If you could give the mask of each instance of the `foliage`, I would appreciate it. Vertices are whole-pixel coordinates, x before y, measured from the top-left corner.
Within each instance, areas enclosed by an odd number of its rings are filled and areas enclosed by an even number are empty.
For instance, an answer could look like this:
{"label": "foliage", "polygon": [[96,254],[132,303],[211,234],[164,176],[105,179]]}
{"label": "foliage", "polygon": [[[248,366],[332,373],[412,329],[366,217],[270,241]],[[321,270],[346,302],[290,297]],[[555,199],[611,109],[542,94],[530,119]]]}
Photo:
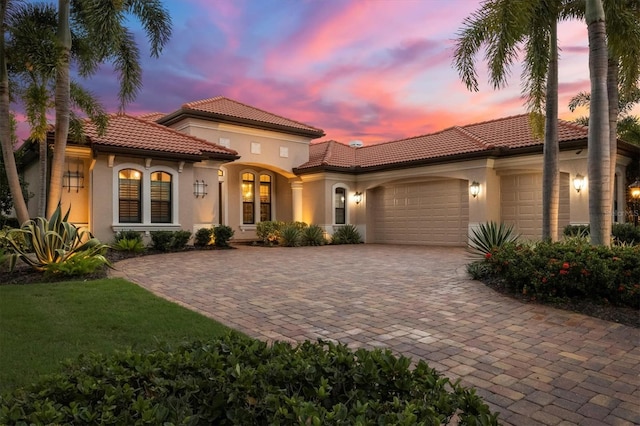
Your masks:
{"label": "foliage", "polygon": [[280,229],[278,241],[280,245],[287,247],[295,247],[300,246],[300,241],[302,232],[300,228],[294,223],[287,223]]}
{"label": "foliage", "polygon": [[214,243],[216,247],[229,247],[229,240],[234,236],[234,231],[231,227],[224,225],[220,225],[213,228]]}
{"label": "foliage", "polygon": [[142,353],[129,350],[111,356],[87,355],[74,364],[70,364],[65,372],[9,394],[0,400],[0,423],[65,424],[69,423],[160,424],[318,424],[446,424],[456,414],[461,425],[497,425],[497,417],[473,390],[451,382],[421,360],[411,369],[411,359],[393,355],[390,351],[358,349],[355,353],[345,346],[321,341],[317,343],[305,342],[294,347],[282,342],[268,343],[232,335],[221,339],[185,344],[176,348],[167,347]]}
{"label": "foliage", "polygon": [[467,269],[477,278],[497,278],[509,289],[517,293],[526,295],[537,300],[560,298],[574,298],[587,299],[640,309],[640,246],[593,246],[583,239],[571,239],[563,242],[541,242],[535,245],[525,245],[513,242],[507,243],[488,252],[483,260],[476,261]]}
{"label": "foliage", "polygon": [[8,227],[11,228],[19,228],[20,224],[17,218],[4,216],[0,213],[0,228]]}
{"label": "foliage", "polygon": [[211,245],[213,242],[213,228],[201,228],[197,230],[194,236],[194,245],[197,247],[205,247]]}
{"label": "foliage", "polygon": [[[640,227],[637,227],[630,223],[617,223],[612,225],[612,235],[614,240],[614,244],[623,245],[636,245],[640,244]],[[589,225],[567,225],[564,229],[564,236],[583,237],[588,237],[590,229]]]}
{"label": "foliage", "polygon": [[493,250],[493,249],[502,247],[504,244],[517,241],[519,236],[514,233],[513,226],[502,223],[498,223],[492,221],[478,225],[480,226],[476,229],[472,229],[472,235],[470,238],[469,249],[479,258],[480,258]]}
{"label": "foliage", "polygon": [[150,231],[151,239],[151,247],[156,250],[164,252],[184,249],[191,236],[191,231],[179,230],[177,231]]}
{"label": "foliage", "polygon": [[143,240],[142,234],[140,232],[132,230],[123,230],[118,232],[117,232],[114,238],[115,239],[115,243],[117,243],[122,240],[134,240],[142,242]]}
{"label": "foliage", "polygon": [[[55,273],[55,267],[51,264],[64,263],[76,255],[92,257],[103,264],[109,264],[104,256],[107,246],[102,244],[87,231],[81,230],[71,223],[67,221],[70,210],[63,216],[59,204],[50,219],[41,217],[28,221],[19,229],[13,230],[8,234],[7,239],[11,247],[12,253],[10,257],[10,270],[14,267],[18,258],[36,270],[43,271],[48,270]],[[23,248],[22,241],[26,244]]]}
{"label": "foliage", "polygon": [[[12,210],[14,206],[13,199],[5,171],[5,166],[2,159],[2,153],[0,149],[0,217],[4,214],[9,214]],[[22,175],[19,175],[19,180],[25,202],[35,194],[29,192],[28,189],[29,183],[25,181]],[[5,225],[0,220],[0,227]],[[19,152],[15,155],[19,156]]]}
{"label": "foliage", "polygon": [[275,245],[278,241],[280,228],[284,225],[284,222],[274,221],[265,221],[257,223],[256,228],[256,235],[264,245],[270,246]]}
{"label": "foliage", "polygon": [[324,245],[326,242],[323,229],[317,225],[310,225],[303,229],[300,236],[300,241],[301,245],[308,246],[317,246]]}
{"label": "foliage", "polygon": [[144,243],[139,239],[128,239],[124,238],[117,241],[113,246],[114,249],[119,251],[135,253],[140,253],[144,251],[145,247]]}
{"label": "foliage", "polygon": [[57,275],[71,277],[92,274],[98,270],[107,263],[105,258],[102,256],[96,256],[91,249],[78,252],[73,256],[68,258],[63,261],[55,263],[51,263],[45,266],[45,276]]}
{"label": "foliage", "polygon": [[360,233],[354,225],[349,224],[349,225],[340,226],[334,233],[332,237],[332,244],[357,244],[362,243],[362,239]]}

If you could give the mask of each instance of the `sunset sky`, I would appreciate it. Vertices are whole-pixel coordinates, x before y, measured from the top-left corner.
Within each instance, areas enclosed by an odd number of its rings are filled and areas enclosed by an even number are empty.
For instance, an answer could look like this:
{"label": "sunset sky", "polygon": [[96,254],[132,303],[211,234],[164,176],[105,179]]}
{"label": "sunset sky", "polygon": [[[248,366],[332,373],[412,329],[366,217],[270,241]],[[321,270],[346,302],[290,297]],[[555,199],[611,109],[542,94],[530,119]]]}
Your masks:
{"label": "sunset sky", "polygon": [[[355,139],[373,143],[430,133],[450,126],[467,124],[526,112],[520,93],[520,67],[513,67],[509,86],[496,92],[487,82],[482,55],[478,59],[481,87],[477,94],[466,90],[452,64],[454,41],[464,19],[480,7],[480,0],[176,0],[164,2],[173,18],[173,36],[159,59],[150,58],[144,38],[140,37],[143,54],[144,86],[136,101],[127,107],[128,113],[171,112],[187,102],[221,95],[323,129],[327,135],[320,140],[334,139],[345,143]],[[566,107],[570,98],[580,91],[589,90],[587,26],[581,22],[567,22],[559,26],[560,58],[560,117],[568,119],[575,117]],[[110,66],[84,84],[96,94],[110,111],[117,110],[117,81]]]}

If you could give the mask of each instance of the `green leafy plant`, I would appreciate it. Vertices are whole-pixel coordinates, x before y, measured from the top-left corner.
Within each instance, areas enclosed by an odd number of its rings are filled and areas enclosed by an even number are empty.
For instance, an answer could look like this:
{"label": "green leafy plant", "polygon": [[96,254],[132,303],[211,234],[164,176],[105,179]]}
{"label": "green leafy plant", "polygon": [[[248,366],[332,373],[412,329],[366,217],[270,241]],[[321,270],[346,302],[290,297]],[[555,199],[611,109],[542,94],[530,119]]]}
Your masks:
{"label": "green leafy plant", "polygon": [[116,243],[117,243],[122,240],[136,240],[142,242],[143,242],[143,240],[142,233],[137,231],[131,230],[123,230],[116,233],[114,238],[115,242]]}
{"label": "green leafy plant", "polygon": [[151,239],[151,247],[156,250],[164,252],[183,249],[186,245],[191,237],[191,231],[180,230],[176,231],[150,231]]}
{"label": "green leafy plant", "polygon": [[226,248],[230,246],[229,241],[234,235],[234,231],[231,227],[224,225],[220,225],[213,228],[214,241],[215,247]]}
{"label": "green leafy plant", "polygon": [[16,229],[9,232],[6,238],[11,248],[12,252],[9,259],[10,263],[10,269],[14,269],[17,259],[21,260],[36,270],[42,271],[56,269],[49,265],[66,262],[71,258],[79,254],[85,257],[93,257],[105,265],[109,265],[108,260],[103,256],[108,246],[99,242],[88,231],[80,229],[68,221],[69,211],[63,217],[59,204],[50,219],[40,217],[25,223],[20,229]]}
{"label": "green leafy plant", "polygon": [[105,263],[105,259],[101,256],[97,256],[89,250],[78,252],[73,256],[68,258],[63,261],[46,265],[45,270],[45,276],[58,275],[70,277],[92,274],[101,268]]}
{"label": "green leafy plant", "polygon": [[310,225],[301,231],[300,240],[301,245],[308,246],[317,246],[324,245],[326,242],[323,229],[317,225]]}
{"label": "green leafy plant", "polygon": [[285,224],[283,222],[273,221],[264,221],[260,222],[256,225],[256,235],[264,245],[270,246],[275,245],[278,241],[280,228]]}
{"label": "green leafy plant", "polygon": [[194,245],[197,247],[205,247],[213,244],[213,235],[214,229],[210,227],[211,228],[201,228],[195,233],[194,238]]}
{"label": "green leafy plant", "polygon": [[508,225],[504,223],[497,223],[493,221],[481,224],[477,229],[472,229],[472,235],[468,246],[470,250],[476,258],[481,258],[489,253],[496,248],[501,248],[504,244],[518,241],[519,235],[515,234],[512,225]]}
{"label": "green leafy plant", "polygon": [[220,339],[186,344],[176,348],[166,347],[142,353],[129,350],[109,356],[90,354],[68,365],[65,373],[51,376],[38,383],[8,394],[0,402],[0,424],[61,424],[84,423],[125,424],[198,424],[243,425],[266,424],[392,424],[397,425],[446,424],[456,416],[460,425],[498,425],[498,418],[474,391],[444,377],[421,360],[412,367],[411,359],[395,355],[389,350],[350,350],[345,346],[321,341],[317,343],[305,342],[295,346],[282,342],[268,343],[232,335]]}
{"label": "green leafy plant", "polygon": [[360,233],[354,225],[349,224],[349,225],[340,226],[334,233],[332,237],[332,244],[358,244],[362,242],[362,239]]}
{"label": "green leafy plant", "polygon": [[300,240],[302,231],[299,226],[294,223],[288,223],[280,229],[278,241],[280,245],[287,247],[296,247],[300,245]]}
{"label": "green leafy plant", "polygon": [[141,239],[130,239],[124,238],[117,241],[112,247],[116,250],[126,252],[137,253],[142,253],[145,249],[145,245]]}

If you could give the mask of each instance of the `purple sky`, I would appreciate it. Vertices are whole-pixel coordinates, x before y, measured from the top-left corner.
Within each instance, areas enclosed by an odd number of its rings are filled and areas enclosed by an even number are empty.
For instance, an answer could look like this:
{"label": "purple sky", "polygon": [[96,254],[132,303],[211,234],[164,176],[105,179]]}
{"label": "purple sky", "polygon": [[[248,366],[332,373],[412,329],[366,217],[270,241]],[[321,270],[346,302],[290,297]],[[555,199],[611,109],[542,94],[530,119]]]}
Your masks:
{"label": "purple sky", "polygon": [[[136,101],[126,108],[129,113],[172,112],[186,102],[222,95],[325,130],[326,138],[346,142],[356,138],[370,144],[433,132],[454,125],[462,125],[526,112],[520,94],[520,67],[513,68],[508,88],[492,91],[479,56],[480,92],[474,93],[466,90],[452,65],[454,41],[464,19],[480,7],[480,0],[184,0],[164,2],[173,18],[173,36],[159,59],[149,58],[146,42],[140,37],[143,52],[144,86]],[[581,90],[589,90],[588,55],[586,25],[580,21],[560,24],[560,117],[570,119],[579,114],[570,114],[567,105],[570,98]],[[117,81],[109,66],[85,84],[102,100],[109,111],[117,110]]]}

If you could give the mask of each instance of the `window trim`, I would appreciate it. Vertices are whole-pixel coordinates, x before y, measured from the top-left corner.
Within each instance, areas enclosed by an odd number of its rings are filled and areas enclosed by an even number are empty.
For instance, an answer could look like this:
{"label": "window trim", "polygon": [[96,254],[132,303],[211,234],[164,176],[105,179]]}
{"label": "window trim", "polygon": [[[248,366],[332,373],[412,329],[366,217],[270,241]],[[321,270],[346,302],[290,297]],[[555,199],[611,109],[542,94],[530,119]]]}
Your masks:
{"label": "window trim", "polygon": [[[178,171],[170,167],[161,165],[147,168],[139,164],[131,163],[122,163],[112,168],[113,183],[112,208],[112,228],[117,231],[122,229],[141,230],[168,229],[180,228],[179,217],[179,175]],[[141,207],[142,209],[141,222],[119,222],[119,172],[126,169],[133,169],[141,174],[142,191]],[[164,172],[171,175],[171,210],[172,214],[171,221],[166,223],[156,222],[151,222],[151,175],[156,172]]]}
{"label": "window trim", "polygon": [[[270,211],[271,221],[277,220],[275,212],[276,212],[276,189],[277,183],[276,174],[267,169],[259,171],[253,169],[243,169],[238,172],[239,186],[239,201],[240,205],[239,220],[241,229],[255,229],[256,225],[260,222],[261,215],[260,190],[260,176],[269,176],[271,180],[271,194]],[[243,210],[242,185],[243,181],[242,175],[245,173],[250,173],[254,175],[254,222],[250,224],[248,223],[244,223]]]}
{"label": "window trim", "polygon": [[[350,218],[349,197],[349,193],[350,189],[346,184],[342,183],[338,183],[333,185],[330,193],[332,210],[331,209],[332,221],[333,226],[341,226],[346,225],[350,223]],[[345,211],[344,218],[345,216],[345,223],[336,223],[336,204],[335,195],[338,188],[344,189],[345,193],[344,209]]]}

